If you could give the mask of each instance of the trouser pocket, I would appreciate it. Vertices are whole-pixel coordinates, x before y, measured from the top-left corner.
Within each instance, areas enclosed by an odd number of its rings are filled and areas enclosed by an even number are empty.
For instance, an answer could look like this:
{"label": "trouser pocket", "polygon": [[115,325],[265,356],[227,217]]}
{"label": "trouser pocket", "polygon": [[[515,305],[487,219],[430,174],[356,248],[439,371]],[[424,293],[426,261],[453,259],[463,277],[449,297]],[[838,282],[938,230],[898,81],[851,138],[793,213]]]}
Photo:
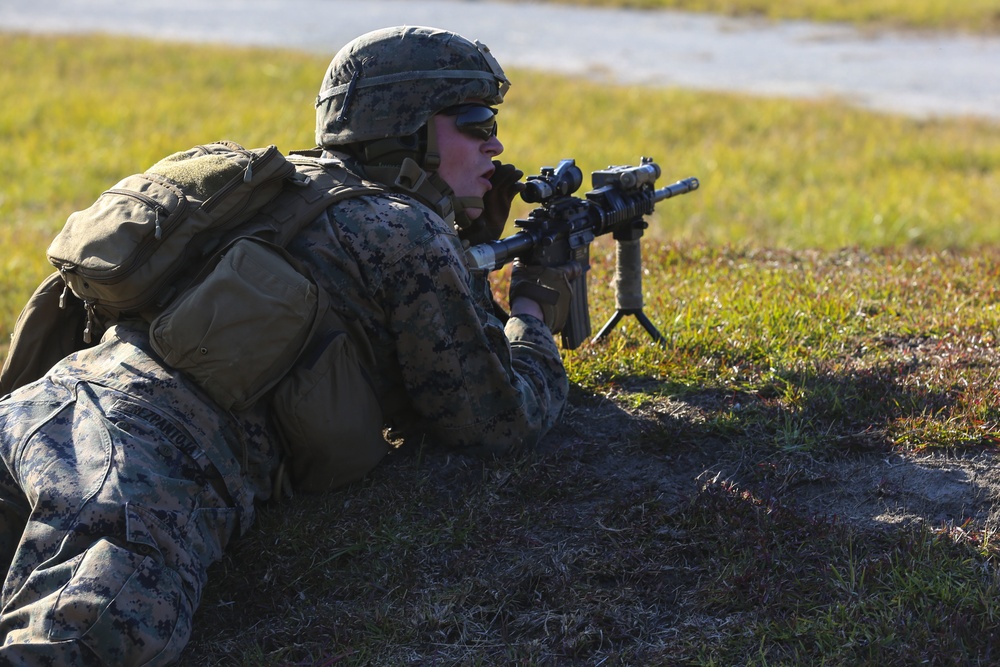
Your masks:
{"label": "trouser pocket", "polygon": [[[56,568],[58,570],[71,569],[69,580],[59,591],[48,615],[47,640],[54,642],[78,640],[107,664],[129,665],[166,664],[177,658],[190,636],[194,604],[184,593],[180,575],[154,558],[140,554],[106,540],[100,540],[84,553]],[[58,574],[50,571],[45,576]]]}
{"label": "trouser pocket", "polygon": [[[3,657],[46,656],[50,664],[77,664],[63,658],[73,649],[113,665],[166,664],[176,659],[191,634],[191,618],[206,582],[208,566],[220,558],[240,519],[213,466],[191,440],[149,410],[119,403],[105,415],[82,384],[73,410],[63,409],[35,431],[21,456],[21,478],[35,490],[33,509],[7,580],[0,629],[5,644]],[[113,391],[105,400],[115,403]]]}

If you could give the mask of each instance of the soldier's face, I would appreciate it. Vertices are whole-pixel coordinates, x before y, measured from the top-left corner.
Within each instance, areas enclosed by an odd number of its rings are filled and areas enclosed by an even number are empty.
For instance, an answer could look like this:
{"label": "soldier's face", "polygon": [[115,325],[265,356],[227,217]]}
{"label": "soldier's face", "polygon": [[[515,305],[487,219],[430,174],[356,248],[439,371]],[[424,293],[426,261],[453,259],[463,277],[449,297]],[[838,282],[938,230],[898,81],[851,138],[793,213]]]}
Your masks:
{"label": "soldier's face", "polygon": [[[482,197],[491,187],[490,178],[495,170],[491,160],[505,149],[495,134],[485,135],[481,127],[460,129],[458,116],[439,114],[433,117],[441,160],[438,173],[441,177],[452,189],[457,197]],[[469,208],[465,210],[470,218],[476,218],[482,213],[482,209]]]}

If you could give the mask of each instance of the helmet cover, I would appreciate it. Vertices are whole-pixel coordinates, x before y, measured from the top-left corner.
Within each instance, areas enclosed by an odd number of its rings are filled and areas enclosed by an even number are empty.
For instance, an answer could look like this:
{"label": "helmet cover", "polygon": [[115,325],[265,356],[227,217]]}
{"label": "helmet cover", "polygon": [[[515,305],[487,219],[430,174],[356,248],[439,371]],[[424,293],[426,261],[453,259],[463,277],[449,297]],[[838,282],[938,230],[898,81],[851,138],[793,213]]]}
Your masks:
{"label": "helmet cover", "polygon": [[325,75],[316,102],[316,141],[319,146],[326,147],[414,134],[435,114],[445,108],[473,99],[492,105],[500,104],[510,84],[499,64],[484,44],[471,41],[453,32],[427,27],[401,26],[372,31],[357,38],[343,47],[334,57]]}

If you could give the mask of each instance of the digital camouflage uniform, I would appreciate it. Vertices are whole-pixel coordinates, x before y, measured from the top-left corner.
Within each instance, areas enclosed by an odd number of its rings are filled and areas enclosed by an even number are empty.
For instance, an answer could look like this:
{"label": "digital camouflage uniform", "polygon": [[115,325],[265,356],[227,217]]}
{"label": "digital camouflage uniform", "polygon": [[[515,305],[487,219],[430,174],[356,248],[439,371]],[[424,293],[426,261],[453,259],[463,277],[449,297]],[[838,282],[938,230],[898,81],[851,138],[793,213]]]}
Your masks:
{"label": "digital camouflage uniform", "polygon": [[[229,541],[253,523],[255,501],[269,499],[282,445],[265,402],[242,414],[225,413],[190,381],[156,359],[144,328],[123,324],[110,328],[99,345],[65,358],[40,379],[0,399],[0,557],[9,566],[0,601],[0,665],[159,665],[174,662],[190,637],[192,616],[199,603],[209,565],[218,560]],[[428,198],[391,193],[346,199],[334,205],[305,228],[288,248],[344,314],[358,318],[374,349],[373,379],[388,424],[403,433],[416,428],[432,436],[431,441],[468,451],[503,452],[533,445],[557,421],[569,388],[557,346],[543,323],[530,316],[511,317],[504,327],[493,314],[486,274],[469,272],[451,214],[426,204]],[[495,82],[473,82],[479,98],[501,101]],[[449,43],[449,33],[432,32],[431,47]],[[458,60],[442,58],[442,68],[470,68]],[[344,91],[327,97],[328,111],[341,103]],[[419,62],[420,51],[401,49],[407,61]],[[456,46],[474,52],[481,47],[456,38]],[[320,112],[317,137],[330,129]],[[494,66],[480,59],[471,68],[489,71]],[[420,109],[424,123],[437,109]]]}
{"label": "digital camouflage uniform", "polygon": [[388,423],[403,429],[414,426],[429,430],[439,442],[452,446],[499,453],[533,445],[558,419],[569,388],[557,345],[546,326],[532,316],[511,317],[505,327],[491,312],[486,275],[472,276],[465,262],[463,245],[452,226],[408,196],[388,194],[347,199],[330,208],[294,240],[288,249],[311,269],[314,277],[331,295],[339,310],[359,318],[373,346],[377,369],[375,381]]}
{"label": "digital camouflage uniform", "polygon": [[124,326],[111,327],[99,345],[66,358],[41,379],[0,400],[0,558],[9,565],[2,596],[0,665],[118,665],[167,664],[176,658],[190,636],[192,616],[205,585],[207,565],[219,559],[228,541],[252,522],[254,500],[270,495],[270,477],[277,460],[276,439],[261,414],[226,415],[216,408],[197,387],[160,364],[149,351],[147,333]]}
{"label": "digital camouflage uniform", "polygon": [[[270,478],[277,463],[278,441],[260,410],[233,416],[218,410],[196,386],[155,359],[144,331],[122,325],[111,328],[99,345],[66,358],[41,379],[0,401],[0,558],[10,563],[2,598],[0,665],[169,664],[186,644],[210,564],[219,559],[229,539],[252,524],[254,501],[270,497]],[[464,263],[462,246],[453,229],[426,208],[401,195],[346,199],[318,218],[290,247],[337,302],[360,319],[374,346],[377,369],[374,379],[390,422],[404,431],[411,426],[428,429],[442,444],[497,453],[534,444],[555,422],[566,400],[567,382],[556,343],[542,323],[530,316],[510,318],[505,329],[488,308],[488,286],[481,275],[475,281]]]}
{"label": "digital camouflage uniform", "polygon": [[[420,425],[448,445],[497,453],[531,445],[558,419],[568,392],[565,372],[553,336],[541,321],[529,316],[513,316],[504,327],[493,314],[485,272],[470,274],[456,226],[468,226],[462,207],[483,208],[483,202],[461,202],[434,171],[437,146],[428,119],[445,108],[471,100],[493,105],[500,104],[510,83],[487,47],[450,32],[415,25],[371,31],[337,52],[324,77],[316,102],[316,142],[368,178],[397,185],[397,193],[348,199],[338,203],[299,236],[288,249],[308,265],[315,279],[330,293],[339,309],[359,319],[373,345],[377,365],[376,382],[388,423],[396,427]],[[342,153],[360,145],[367,146],[362,168]]]}

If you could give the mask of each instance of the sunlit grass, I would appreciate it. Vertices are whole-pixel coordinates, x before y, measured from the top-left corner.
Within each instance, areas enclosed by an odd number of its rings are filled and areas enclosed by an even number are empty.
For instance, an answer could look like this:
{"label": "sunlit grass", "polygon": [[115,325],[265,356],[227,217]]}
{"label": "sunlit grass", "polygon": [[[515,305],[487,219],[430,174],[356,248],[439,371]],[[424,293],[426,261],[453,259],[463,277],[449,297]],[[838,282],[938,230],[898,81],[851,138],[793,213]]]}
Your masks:
{"label": "sunlit grass", "polygon": [[[646,391],[674,397],[714,390],[729,395],[737,410],[755,410],[767,428],[766,439],[777,449],[808,449],[821,452],[848,434],[862,431],[903,448],[990,446],[1000,437],[1000,378],[992,366],[994,351],[1000,343],[1000,311],[997,306],[1000,253],[996,248],[968,253],[906,250],[820,252],[804,251],[745,251],[729,248],[666,244],[653,246],[646,255],[645,311],[667,341],[655,346],[635,318],[625,317],[603,344],[584,347],[565,356],[572,379],[599,392],[613,392],[640,377],[647,378]],[[614,313],[611,252],[592,257],[591,314],[596,327]]]}
{"label": "sunlit grass", "polygon": [[[265,509],[260,523],[213,572],[190,652],[203,664],[629,664],[986,664],[997,643],[996,551],[990,530],[870,531],[798,514],[763,492],[782,484],[781,470],[863,453],[990,452],[1000,441],[1000,379],[994,365],[1000,340],[1000,196],[1000,127],[969,119],[922,121],[855,110],[832,100],[809,102],[606,85],[513,71],[515,85],[500,117],[506,158],[530,172],[573,156],[586,172],[652,155],[664,169],[664,182],[692,175],[701,178],[701,190],[660,204],[644,243],[644,310],[667,341],[659,346],[628,316],[600,343],[565,352],[574,403],[566,416],[569,445],[542,457],[475,465],[467,457],[396,458],[367,480],[339,493]],[[0,124],[0,334],[5,340],[29,291],[49,270],[44,249],[66,216],[122,177],[175,150],[221,138],[288,150],[312,145],[312,99],[327,59],[287,52],[155,44],[98,38],[47,38],[1,35]],[[674,489],[647,470],[665,462],[663,470],[706,449],[751,471],[745,486],[716,479],[682,505],[665,499]],[[614,313],[614,242],[604,237],[593,244],[589,302],[595,330]],[[596,405],[626,419],[622,433],[574,431]],[[507,272],[500,271],[495,285],[502,300]]]}
{"label": "sunlit grass", "polygon": [[263,51],[153,43],[95,37],[65,37],[47,38],[0,33],[4,64],[0,71],[0,86],[5,102],[0,107],[0,140],[2,144],[0,216],[4,223],[43,227],[50,231],[60,228],[68,212],[89,204],[100,192],[128,173],[139,171],[166,154],[194,144],[232,136],[249,147],[277,142],[284,148],[312,146],[312,101],[317,87],[319,59],[294,53],[268,54]]}
{"label": "sunlit grass", "polygon": [[[641,155],[653,156],[664,170],[664,183],[694,174],[701,180],[701,191],[663,203],[653,219],[653,234],[668,239],[765,247],[834,248],[855,245],[867,247],[910,245],[963,248],[1000,241],[1000,202],[993,193],[1000,191],[1000,124],[970,120],[925,121],[862,112],[831,101],[815,102],[759,99],[684,91],[618,87],[521,75],[522,88],[512,89],[510,106],[501,113],[504,135],[519,138],[507,153],[520,166],[554,164],[559,157],[574,157],[586,172],[612,164],[636,163]],[[545,118],[550,109],[558,109],[558,132]]]}

